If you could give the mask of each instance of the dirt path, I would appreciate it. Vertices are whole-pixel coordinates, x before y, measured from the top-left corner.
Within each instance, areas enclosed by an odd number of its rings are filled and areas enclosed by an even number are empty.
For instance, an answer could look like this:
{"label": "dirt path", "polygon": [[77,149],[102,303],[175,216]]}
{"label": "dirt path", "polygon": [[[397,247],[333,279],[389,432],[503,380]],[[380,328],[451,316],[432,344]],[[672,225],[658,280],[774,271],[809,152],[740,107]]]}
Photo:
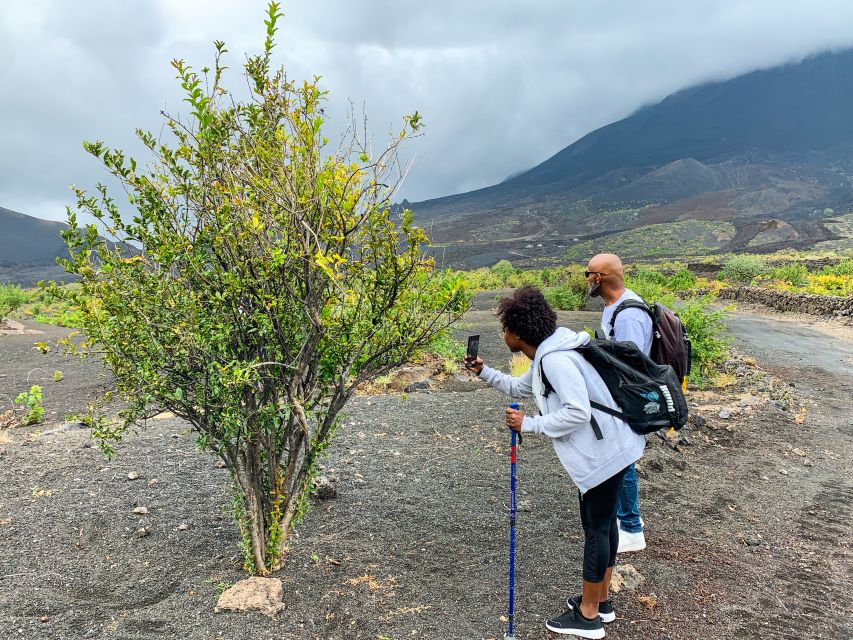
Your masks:
{"label": "dirt path", "polygon": [[745,351],[755,355],[761,364],[774,368],[807,368],[853,379],[853,327],[810,320],[800,317],[793,318],[780,315],[768,317],[741,309],[732,313],[727,324],[735,345]]}
{"label": "dirt path", "polygon": [[[339,497],[315,504],[295,537],[283,572],[286,608],[276,620],[211,612],[219,589],[241,578],[237,535],[230,520],[227,476],[211,457],[195,450],[193,436],[178,419],[159,420],[126,440],[114,461],[105,460],[82,429],[39,435],[34,428],[2,432],[9,441],[0,445],[0,603],[0,638],[193,639],[481,639],[502,637],[506,598],[508,436],[502,426],[503,396],[477,383],[454,381],[436,392],[357,398],[349,407],[345,426],[325,462],[325,472],[339,480]],[[608,627],[608,638],[701,640],[817,638],[853,638],[853,553],[853,471],[850,372],[818,355],[828,343],[833,354],[849,353],[850,339],[829,342],[808,332],[817,329],[772,319],[762,323],[740,313],[732,324],[739,348],[757,360],[736,360],[728,366],[735,383],[726,389],[690,393],[691,412],[697,417],[677,444],[652,437],[640,467],[641,502],[650,546],[643,553],[621,556],[645,577],[639,588],[616,595],[617,621]],[[554,638],[542,625],[580,585],[581,537],[576,494],[546,440],[527,438],[519,456],[518,603],[517,639]],[[43,382],[51,430],[98,384],[98,370],[89,364],[46,360],[31,348],[32,338],[0,336],[0,396],[10,397],[35,380]],[[488,362],[505,368],[508,356],[490,310],[495,298],[481,298],[458,334],[481,333],[481,351]],[[561,322],[576,329],[596,324],[597,314],[561,314]],[[814,343],[795,355],[781,347],[805,336]],[[62,384],[49,379],[55,367],[66,372]]]}

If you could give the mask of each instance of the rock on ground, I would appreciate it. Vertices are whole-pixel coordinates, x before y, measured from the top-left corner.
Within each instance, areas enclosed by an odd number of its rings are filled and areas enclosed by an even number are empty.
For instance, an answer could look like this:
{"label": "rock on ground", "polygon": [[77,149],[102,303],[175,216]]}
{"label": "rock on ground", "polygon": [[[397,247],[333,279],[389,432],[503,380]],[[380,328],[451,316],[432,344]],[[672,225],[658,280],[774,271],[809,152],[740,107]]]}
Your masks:
{"label": "rock on ground", "polygon": [[284,606],[281,602],[283,589],[281,580],[273,578],[252,577],[240,581],[223,592],[219,598],[214,612],[219,613],[227,611],[244,612],[258,611],[273,618]]}
{"label": "rock on ground", "polygon": [[618,593],[624,590],[632,591],[636,589],[645,579],[633,565],[628,564],[614,566],[611,582],[611,592]]}

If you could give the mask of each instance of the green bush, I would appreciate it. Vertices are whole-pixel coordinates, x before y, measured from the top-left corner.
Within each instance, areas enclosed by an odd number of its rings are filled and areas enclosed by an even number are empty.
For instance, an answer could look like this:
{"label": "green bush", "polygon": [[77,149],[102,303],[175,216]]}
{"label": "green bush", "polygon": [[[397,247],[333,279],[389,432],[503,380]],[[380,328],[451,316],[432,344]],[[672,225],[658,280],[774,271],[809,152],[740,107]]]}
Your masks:
{"label": "green bush", "polygon": [[805,265],[801,263],[793,263],[789,265],[773,268],[770,272],[771,278],[784,281],[796,286],[801,286],[807,284],[809,272]]}
{"label": "green bush", "polygon": [[495,274],[504,279],[516,273],[516,270],[511,263],[507,260],[502,260],[497,263],[491,267],[491,272]]}
{"label": "green bush", "polygon": [[763,258],[755,255],[744,254],[733,256],[726,261],[723,268],[720,273],[720,278],[731,282],[742,283],[748,283],[756,278],[766,274],[768,270],[766,263]]}
{"label": "green bush", "polygon": [[824,268],[821,273],[825,275],[850,276],[853,276],[853,258],[846,258],[834,266]]}
{"label": "green bush", "polygon": [[435,335],[431,341],[424,350],[424,352],[436,354],[446,359],[458,363],[462,361],[465,355],[466,350],[466,346],[460,342],[453,339],[448,330],[445,329]]}
{"label": "green bush", "polygon": [[462,272],[466,287],[473,291],[482,291],[502,288],[505,284],[504,278],[487,268],[483,268],[466,272]]}
{"label": "green bush", "polygon": [[28,293],[20,287],[16,285],[0,285],[0,320],[6,317],[28,301],[30,297]]}
{"label": "green bush", "polygon": [[502,260],[491,268],[483,268],[461,273],[467,288],[472,291],[483,291],[509,287],[516,288],[525,285],[532,285],[544,290],[550,288],[556,288],[561,290],[560,296],[566,291],[570,291],[582,298],[586,295],[587,286],[582,267],[577,265],[572,265],[565,267],[551,267],[538,270],[519,270],[514,268],[508,260]]}
{"label": "green bush", "polygon": [[585,295],[581,294],[566,286],[552,287],[543,289],[543,293],[546,300],[552,308],[560,310],[578,310],[583,306],[585,299]]}
{"label": "green bush", "polygon": [[586,299],[588,286],[586,277],[584,275],[584,268],[580,266],[570,266],[561,270],[558,275],[560,284],[565,287],[570,289],[577,294],[584,300]]}
{"label": "green bush", "polygon": [[24,404],[27,408],[27,412],[22,420],[22,424],[26,426],[39,423],[43,420],[45,411],[42,402],[43,398],[41,385],[33,385],[30,390],[21,392],[15,399],[15,404]]}
{"label": "green bush", "polygon": [[662,296],[666,295],[664,284],[665,280],[663,276],[652,271],[643,269],[632,272],[626,276],[625,282],[625,286],[635,292],[646,301],[650,303],[658,301]]}
{"label": "green bush", "polygon": [[674,274],[666,278],[665,287],[671,291],[676,292],[689,290],[695,287],[697,278],[692,272],[684,268],[681,268]]}
{"label": "green bush", "polygon": [[671,297],[660,301],[677,312],[685,327],[691,341],[692,353],[692,377],[707,377],[729,357],[731,339],[726,335],[726,328],[724,322],[726,311],[709,308],[714,299],[710,294],[684,301],[678,301]]}
{"label": "green bush", "polygon": [[663,286],[666,282],[666,278],[660,270],[644,267],[638,267],[629,271],[625,278],[629,278],[634,282],[639,282]]}
{"label": "green bush", "polygon": [[89,300],[78,284],[57,285],[50,283],[43,287],[24,291],[27,300],[18,308],[18,315],[29,318],[40,323],[66,327],[79,328],[82,322],[82,306]]}
{"label": "green bush", "polygon": [[[129,429],[146,424],[147,416],[165,409],[181,416],[197,433],[197,445],[221,458],[233,482],[235,510],[247,570],[264,575],[281,569],[289,535],[308,509],[312,478],[341,424],[340,413],[358,387],[407,361],[466,311],[469,300],[459,275],[436,273],[433,259],[422,250],[430,241],[409,210],[394,212],[389,206],[400,179],[398,154],[403,143],[420,132],[423,122],[418,112],[404,117],[399,133],[389,137],[384,150],[361,138],[354,118],[336,150],[324,134],[328,94],[315,79],[298,83],[271,63],[280,5],[270,2],[265,21],[267,35],[261,53],[243,58],[244,73],[233,94],[225,83],[225,44],[216,40],[213,64],[197,73],[179,58],[172,61],[191,113],[181,117],[164,114],[164,135],[136,130],[150,157],[142,163],[98,141],[82,145],[121,183],[121,200],[128,198],[135,211],[127,217],[102,183],[94,194],[74,187],[78,206],[69,209],[69,228],[63,232],[71,257],[60,262],[67,272],[81,277],[84,346],[68,348],[98,358],[112,375],[112,389],[123,404],[118,422],[94,422],[93,433],[107,453]],[[107,245],[97,235],[102,227],[113,229],[113,236],[145,246],[145,255],[131,255],[121,244]],[[103,226],[78,224],[78,216],[95,220]]]}

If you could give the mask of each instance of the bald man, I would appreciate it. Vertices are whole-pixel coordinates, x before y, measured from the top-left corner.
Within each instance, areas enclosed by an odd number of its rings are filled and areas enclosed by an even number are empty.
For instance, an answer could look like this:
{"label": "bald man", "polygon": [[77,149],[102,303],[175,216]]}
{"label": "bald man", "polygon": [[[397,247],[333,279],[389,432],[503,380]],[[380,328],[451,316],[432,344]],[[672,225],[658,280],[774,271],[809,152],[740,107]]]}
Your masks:
{"label": "bald man", "polygon": [[[653,327],[649,314],[639,308],[629,308],[621,310],[617,315],[612,334],[610,324],[614,312],[621,303],[628,299],[643,300],[624,285],[624,268],[620,258],[613,254],[597,254],[589,261],[586,273],[588,292],[591,297],[600,296],[605,304],[601,324],[605,336],[610,339],[632,342],[648,356],[652,347]],[[639,551],[645,548],[644,525],[639,509],[636,468],[632,463],[626,472],[617,502],[617,517],[619,521],[619,540],[618,553]]]}

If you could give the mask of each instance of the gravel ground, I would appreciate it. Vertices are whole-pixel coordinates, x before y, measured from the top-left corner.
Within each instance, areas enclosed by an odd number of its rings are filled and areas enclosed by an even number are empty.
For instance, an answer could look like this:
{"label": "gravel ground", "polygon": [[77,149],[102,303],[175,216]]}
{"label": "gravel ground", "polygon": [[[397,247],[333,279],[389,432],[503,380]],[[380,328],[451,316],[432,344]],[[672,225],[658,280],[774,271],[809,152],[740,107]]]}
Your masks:
{"label": "gravel ground", "polygon": [[[227,475],[210,455],[196,451],[193,437],[181,420],[163,419],[125,440],[112,462],[101,456],[85,429],[59,429],[64,415],[82,409],[88,393],[101,382],[97,365],[40,355],[32,349],[33,336],[0,336],[0,403],[34,382],[44,384],[48,424],[0,431],[0,544],[0,638],[197,639],[459,639],[500,638],[505,629],[507,552],[508,436],[501,423],[505,397],[479,383],[451,379],[431,392],[356,398],[347,408],[346,426],[325,460],[325,473],[338,479],[338,498],[315,503],[296,536],[282,572],[285,608],[275,620],[258,615],[212,613],[219,590],[242,578],[236,531],[231,521]],[[764,351],[729,363],[733,385],[689,394],[694,419],[677,442],[652,436],[640,469],[640,492],[649,546],[644,552],[619,556],[645,578],[638,588],[615,595],[617,621],[607,627],[608,637],[625,639],[852,638],[853,518],[851,379],[834,371],[765,359]],[[575,491],[546,440],[528,437],[519,449],[519,517],[517,533],[517,638],[553,638],[542,623],[580,588],[582,537]],[[458,334],[481,332],[481,352],[488,363],[504,366],[509,358],[489,310],[495,298],[481,297]],[[596,314],[562,314],[561,322],[576,329],[596,323]],[[66,374],[61,384],[51,379],[56,367]]]}

